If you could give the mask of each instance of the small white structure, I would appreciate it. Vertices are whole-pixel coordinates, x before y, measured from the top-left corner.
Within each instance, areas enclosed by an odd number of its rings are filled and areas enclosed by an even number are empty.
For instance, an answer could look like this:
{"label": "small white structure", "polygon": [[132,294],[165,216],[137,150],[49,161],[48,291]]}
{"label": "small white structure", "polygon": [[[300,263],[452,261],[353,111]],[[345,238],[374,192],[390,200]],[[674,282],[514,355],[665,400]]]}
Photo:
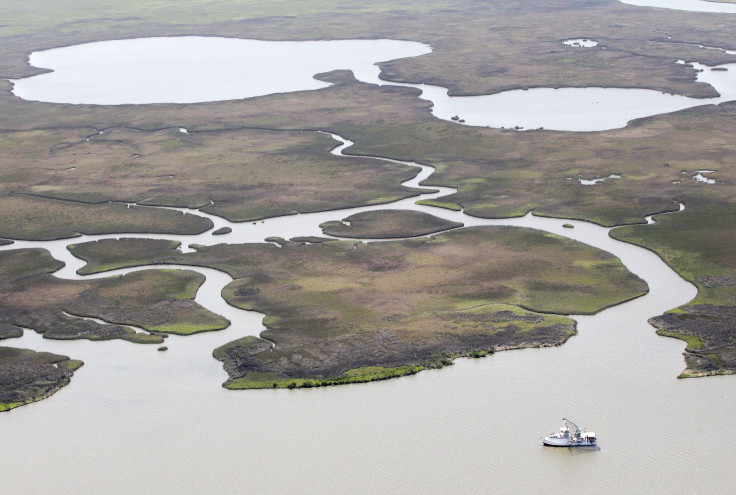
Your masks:
{"label": "small white structure", "polygon": [[582,48],[590,48],[594,47],[598,45],[598,41],[593,40],[585,38],[580,38],[576,39],[571,39],[563,41],[563,44],[570,46]]}
{"label": "small white structure", "polygon": [[692,178],[693,181],[701,182],[709,184],[715,184],[717,180],[709,178],[702,174],[708,174],[716,172],[712,170],[698,170],[696,176],[695,174]]}
{"label": "small white structure", "polygon": [[590,180],[582,179],[578,179],[580,183],[580,184],[588,186],[591,185],[595,185],[599,183],[603,182],[608,179],[619,179],[622,177],[618,174],[612,174],[607,177],[599,178],[598,178]]}
{"label": "small white structure", "polygon": [[542,438],[543,445],[554,447],[597,447],[597,439],[595,433],[589,432],[581,431],[579,427],[565,418],[563,418],[564,424],[560,427],[558,432],[549,434],[551,435]]}

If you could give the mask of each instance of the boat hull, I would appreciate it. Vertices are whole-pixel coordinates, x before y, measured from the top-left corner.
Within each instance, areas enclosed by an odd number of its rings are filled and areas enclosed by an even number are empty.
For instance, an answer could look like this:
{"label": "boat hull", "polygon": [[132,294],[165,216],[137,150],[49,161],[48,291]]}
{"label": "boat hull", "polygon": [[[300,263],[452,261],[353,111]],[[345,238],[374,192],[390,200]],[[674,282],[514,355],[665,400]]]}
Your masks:
{"label": "boat hull", "polygon": [[567,438],[558,438],[544,437],[542,441],[545,446],[556,447],[565,447],[569,446],[570,442]]}
{"label": "boat hull", "polygon": [[588,441],[576,442],[571,441],[565,438],[557,438],[543,437],[543,445],[553,447],[595,447],[596,444]]}
{"label": "boat hull", "polygon": [[559,432],[553,433],[547,436],[542,437],[543,445],[553,447],[596,447],[596,435],[592,432],[581,432],[580,428],[574,423],[570,422],[567,418],[563,418],[564,424],[559,428]]}

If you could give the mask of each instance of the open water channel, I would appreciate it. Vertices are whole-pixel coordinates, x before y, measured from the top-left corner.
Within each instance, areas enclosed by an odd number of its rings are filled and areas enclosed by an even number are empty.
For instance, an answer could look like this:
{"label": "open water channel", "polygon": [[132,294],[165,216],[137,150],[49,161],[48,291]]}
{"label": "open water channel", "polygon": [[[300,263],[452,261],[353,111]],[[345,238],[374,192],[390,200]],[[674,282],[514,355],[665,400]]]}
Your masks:
{"label": "open water channel", "polygon": [[[419,206],[411,198],[391,204],[269,219],[261,223],[232,224],[214,216],[215,228],[227,225],[234,231],[226,236],[211,236],[211,231],[197,236],[89,236],[52,242],[18,242],[0,249],[43,247],[68,264],[56,276],[74,278],[81,262],[71,257],[65,245],[108,237],[176,238],[182,245],[257,242],[269,236],[321,235],[318,224],[362,211],[389,208],[415,209],[471,225],[516,225],[554,232],[609,251],[649,284],[650,292],[645,296],[594,315],[577,317],[579,334],[560,347],[503,352],[481,360],[459,360],[449,368],[378,383],[303,390],[226,391],[218,385],[227,378],[219,363],[211,357],[212,348],[245,335],[260,333],[262,315],[233,308],[223,302],[218,292],[231,279],[218,271],[191,267],[208,278],[197,294],[198,302],[233,321],[225,331],[167,339],[168,352],[126,342],[50,341],[30,331],[6,344],[66,354],[86,361],[68,386],[47,400],[0,415],[2,486],[7,493],[288,493],[541,493],[688,493],[722,492],[736,486],[731,438],[736,414],[735,376],[680,381],[675,378],[684,366],[682,342],[657,336],[646,320],[692,299],[696,291],[651,252],[610,238],[606,228],[587,223],[529,216],[503,220],[479,219],[457,212]],[[537,438],[555,429],[564,415],[597,432],[601,450],[544,449]],[[406,163],[419,168],[419,174],[405,185],[416,186],[433,172],[430,167]],[[341,154],[352,143],[336,135],[335,154]],[[450,194],[452,189],[442,188],[421,198]],[[400,50],[372,61],[408,56]]]}
{"label": "open water channel", "polygon": [[[188,103],[246,98],[292,91],[323,88],[330,84],[313,78],[314,74],[340,69],[351,69],[358,80],[372,84],[388,84],[421,89],[423,98],[433,102],[432,114],[444,120],[461,119],[464,124],[478,126],[575,131],[597,131],[624,127],[630,120],[707,104],[715,104],[736,99],[736,64],[720,66],[718,72],[695,61],[687,61],[703,71],[697,74],[698,81],[710,84],[721,94],[716,98],[692,98],[645,89],[599,88],[545,88],[521,89],[480,96],[448,96],[447,88],[425,84],[407,84],[381,80],[377,62],[429,54],[432,48],[422,43],[390,40],[364,40],[284,42],[187,36],[96,42],[33,53],[29,59],[33,66],[54,69],[44,74],[14,81],[13,93],[25,99],[59,103],[79,103],[111,105],[166,102]],[[592,46],[581,49],[602,50],[604,46]],[[692,69],[682,66],[683,73]],[[582,48],[568,47],[572,51]]]}
{"label": "open water channel", "polygon": [[697,12],[716,13],[736,13],[736,4],[731,3],[706,0],[618,0],[623,3],[643,7],[650,7]]}

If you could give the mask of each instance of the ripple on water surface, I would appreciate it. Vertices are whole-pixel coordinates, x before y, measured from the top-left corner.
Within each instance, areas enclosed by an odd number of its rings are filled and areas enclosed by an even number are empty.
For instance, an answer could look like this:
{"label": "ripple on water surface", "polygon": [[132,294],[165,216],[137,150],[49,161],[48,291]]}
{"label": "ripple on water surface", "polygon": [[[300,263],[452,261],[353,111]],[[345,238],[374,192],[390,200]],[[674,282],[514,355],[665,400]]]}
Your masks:
{"label": "ripple on water surface", "polygon": [[[3,439],[14,449],[0,449],[0,463],[14,467],[3,485],[14,493],[48,491],[59,484],[92,493],[99,485],[86,483],[91,466],[111,491],[147,491],[153,481],[166,491],[285,492],[307,479],[313,481],[301,493],[358,492],[404,493],[412,491],[472,492],[479,486],[491,486],[499,493],[615,491],[619,493],[690,490],[726,481],[720,473],[729,472],[728,440],[719,432],[727,429],[736,405],[729,387],[734,381],[707,380],[694,385],[673,379],[683,366],[681,341],[657,337],[645,319],[688,300],[695,291],[651,252],[610,238],[606,228],[583,222],[534,217],[488,220],[414,204],[411,198],[393,204],[293,216],[252,224],[219,223],[230,226],[239,240],[280,232],[286,238],[313,232],[322,222],[366,210],[399,207],[427,211],[446,219],[473,225],[513,225],[541,229],[596,245],[620,257],[631,271],[645,278],[651,293],[593,316],[578,317],[580,334],[559,348],[503,352],[483,360],[461,360],[453,367],[380,383],[324,389],[231,392],[217,386],[225,378],[220,364],[211,358],[212,347],[241,336],[245,327],[260,329],[259,321],[242,321],[234,307],[229,315],[236,327],[219,332],[167,339],[168,353],[126,342],[46,341],[29,331],[17,344],[83,358],[88,364],[75,375],[71,385],[49,399],[1,417],[6,428]],[[558,418],[567,415],[598,431],[602,451],[579,455],[542,448],[536,438],[557,426]],[[83,242],[88,236],[62,241],[20,243],[13,247],[48,246],[73,269],[74,265],[64,243]],[[53,445],[75,445],[74,461],[60,463]],[[684,453],[702,475],[695,480],[680,468]],[[195,267],[211,280],[224,274]],[[339,155],[351,142],[335,135],[343,144],[334,150]],[[708,402],[708,418],[695,403]],[[200,236],[178,236],[183,245]],[[214,299],[223,283],[206,292]],[[704,440],[694,445],[685,431]],[[423,165],[420,176],[427,177],[433,170]],[[426,196],[452,194],[450,188]],[[126,458],[126,469],[121,471],[119,458]]]}
{"label": "ripple on water surface", "polygon": [[[646,279],[651,289],[647,296],[579,320],[579,335],[560,348],[503,352],[483,360],[461,360],[451,368],[380,383],[325,389],[231,392],[217,386],[225,375],[210,355],[214,344],[241,336],[233,329],[183,338],[169,337],[167,354],[125,342],[48,342],[29,332],[16,343],[81,358],[88,362],[66,388],[46,401],[2,415],[3,443],[13,447],[0,449],[0,465],[14,467],[4,472],[3,488],[12,493],[51,492],[61,487],[77,492],[115,492],[260,492],[345,493],[470,492],[527,493],[648,493],[717,492],[736,483],[729,435],[736,409],[732,377],[681,381],[673,379],[682,367],[682,342],[656,336],[646,318],[687,301],[695,291],[649,251],[610,239],[607,229],[586,223],[533,217],[499,220],[485,220],[413,204],[414,198],[389,205],[272,219],[248,227],[219,220],[215,227],[230,226],[234,232],[223,237],[233,242],[277,234],[285,238],[317,232],[319,224],[373,208],[423,209],[443,218],[471,225],[515,225],[542,229],[596,245],[619,256],[631,270]],[[598,432],[602,450],[587,455],[542,448],[536,438],[556,427],[560,417],[568,415]],[[43,244],[64,254],[66,241]],[[371,66],[358,77],[373,78],[378,71]],[[200,237],[179,236],[185,246]]]}

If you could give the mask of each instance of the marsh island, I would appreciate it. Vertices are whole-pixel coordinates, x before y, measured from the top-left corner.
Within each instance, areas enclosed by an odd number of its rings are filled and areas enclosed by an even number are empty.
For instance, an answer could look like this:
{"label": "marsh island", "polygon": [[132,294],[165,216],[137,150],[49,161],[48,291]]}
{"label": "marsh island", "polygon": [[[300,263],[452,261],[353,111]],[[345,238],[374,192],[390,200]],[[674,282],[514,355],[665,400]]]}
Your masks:
{"label": "marsh island", "polygon": [[[444,403],[454,420],[435,410],[429,427],[451,446],[446,425],[472,412],[518,423],[535,414],[526,396],[555,391],[538,401],[562,408],[559,388],[581,383],[590,406],[618,412],[616,398],[629,397],[645,413],[679,424],[686,404],[702,404],[701,390],[725,417],[736,408],[714,382],[731,378],[674,379],[736,373],[736,230],[733,220],[736,209],[736,15],[635,6],[613,0],[285,2],[168,2],[61,6],[48,1],[42,14],[23,4],[7,4],[0,28],[0,348],[0,411],[56,397],[3,415],[25,432],[24,411],[71,411],[67,398],[100,433],[109,426],[86,414],[97,406],[120,432],[129,406],[149,422],[140,431],[153,436],[153,418],[169,418],[172,425],[213,424],[215,410],[231,420],[218,448],[201,441],[214,460],[215,450],[273,474],[265,458],[298,465],[280,440],[254,439],[274,421],[291,441],[305,431],[325,431],[328,417],[343,440],[355,431],[373,439],[374,402],[394,413],[386,430],[403,425],[416,439],[398,443],[396,454],[410,457],[421,436],[403,420],[416,386],[416,404]],[[365,415],[345,401],[358,426],[342,428],[336,411],[310,402],[354,395],[364,402]],[[73,84],[97,71],[124,82],[139,63],[130,94],[105,83]],[[193,450],[161,424],[159,460],[174,451]],[[341,463],[315,436],[313,470]],[[671,458],[653,483],[687,483]],[[451,487],[425,473],[406,478],[436,489]],[[142,473],[158,465],[147,455],[129,455]],[[366,464],[388,473],[382,457],[367,447]],[[719,470],[719,461],[698,450],[699,468]],[[289,390],[378,381],[401,377],[386,383],[316,390]],[[513,468],[493,472],[501,486],[512,486]],[[510,463],[534,457],[523,450],[506,449]],[[176,461],[165,486],[183,488],[170,477],[190,464]],[[583,100],[585,112],[549,110]],[[155,79],[155,53],[171,79]],[[241,446],[257,446],[269,454],[255,460]],[[464,387],[485,391],[444,402]],[[217,479],[242,483],[232,466]],[[301,423],[307,403],[320,421]],[[423,463],[438,474],[452,462]],[[644,461],[628,468],[660,473]],[[627,463],[643,457],[621,447]],[[478,464],[453,451],[470,471]],[[88,443],[84,454],[106,457]],[[206,421],[181,416],[199,410]],[[278,490],[288,481],[269,475]],[[236,427],[242,413],[250,429]],[[392,400],[373,398],[389,389]]]}

